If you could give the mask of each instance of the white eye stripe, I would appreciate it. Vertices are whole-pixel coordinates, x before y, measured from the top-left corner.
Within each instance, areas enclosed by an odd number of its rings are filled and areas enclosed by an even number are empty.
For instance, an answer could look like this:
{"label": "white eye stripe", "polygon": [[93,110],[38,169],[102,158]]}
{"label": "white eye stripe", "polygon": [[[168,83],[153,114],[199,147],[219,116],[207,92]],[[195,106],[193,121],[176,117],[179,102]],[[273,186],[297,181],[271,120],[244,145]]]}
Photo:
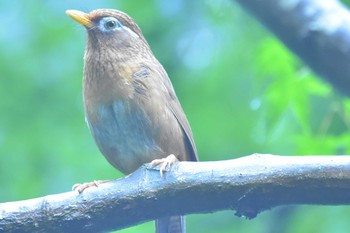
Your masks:
{"label": "white eye stripe", "polygon": [[129,34],[135,38],[138,38],[139,36],[137,34],[127,27],[124,27],[124,28]]}
{"label": "white eye stripe", "polygon": [[122,25],[116,18],[112,17],[105,17],[100,20],[99,25],[100,30],[104,31],[105,32],[112,32],[117,30],[123,27]]}
{"label": "white eye stripe", "polygon": [[114,32],[118,30],[124,30],[132,36],[132,37],[137,38],[139,37],[138,34],[137,34],[129,28],[125,26],[122,25],[119,20],[113,17],[102,17],[99,22],[99,26],[98,26],[101,31],[108,33]]}

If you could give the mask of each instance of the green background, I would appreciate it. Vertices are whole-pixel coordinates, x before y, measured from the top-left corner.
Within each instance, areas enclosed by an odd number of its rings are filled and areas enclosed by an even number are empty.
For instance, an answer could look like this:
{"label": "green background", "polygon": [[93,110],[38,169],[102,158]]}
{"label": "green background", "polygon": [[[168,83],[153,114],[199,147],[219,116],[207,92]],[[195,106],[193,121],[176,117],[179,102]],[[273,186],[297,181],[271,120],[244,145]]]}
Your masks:
{"label": "green background", "polygon": [[[297,59],[272,35],[233,1],[223,0],[190,1],[182,0],[124,1],[60,0],[0,1],[0,202],[14,201],[70,191],[72,184],[95,180],[117,178],[123,176],[105,161],[95,145],[85,123],[82,104],[81,83],[85,42],[85,30],[65,14],[65,10],[72,9],[87,11],[99,8],[115,8],[126,12],[133,17],[142,29],[154,52],[169,74],[192,127],[199,154],[200,160],[223,160],[256,153],[266,153],[289,155],[327,154],[331,155],[350,154],[350,101],[317,77]],[[187,217],[188,232],[347,232],[350,228],[350,207],[293,206],[276,208],[262,213],[252,220],[235,217],[231,210],[210,214],[191,215]],[[153,232],[153,222],[149,222],[120,232]]]}

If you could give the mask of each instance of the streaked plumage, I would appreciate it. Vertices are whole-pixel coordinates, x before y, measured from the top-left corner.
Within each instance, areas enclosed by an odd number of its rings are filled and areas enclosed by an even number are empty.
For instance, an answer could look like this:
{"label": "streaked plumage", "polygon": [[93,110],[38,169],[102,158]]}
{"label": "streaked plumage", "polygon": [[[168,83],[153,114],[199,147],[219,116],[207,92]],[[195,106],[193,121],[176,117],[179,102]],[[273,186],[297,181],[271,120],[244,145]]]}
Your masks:
{"label": "streaked plumage", "polygon": [[[154,56],[141,31],[132,18],[120,11],[109,9],[94,10],[88,14],[76,11],[68,11],[67,14],[86,27],[88,35],[85,56],[83,90],[86,119],[92,134],[101,152],[112,165],[125,174],[129,174],[145,163],[174,154],[180,161],[185,160],[194,161],[198,159],[195,145],[189,124],[166,72],[162,66]],[[178,217],[173,217],[171,221],[167,218],[157,222],[159,232],[184,232],[181,227],[183,221]],[[173,226],[174,230],[164,230],[169,226]]]}

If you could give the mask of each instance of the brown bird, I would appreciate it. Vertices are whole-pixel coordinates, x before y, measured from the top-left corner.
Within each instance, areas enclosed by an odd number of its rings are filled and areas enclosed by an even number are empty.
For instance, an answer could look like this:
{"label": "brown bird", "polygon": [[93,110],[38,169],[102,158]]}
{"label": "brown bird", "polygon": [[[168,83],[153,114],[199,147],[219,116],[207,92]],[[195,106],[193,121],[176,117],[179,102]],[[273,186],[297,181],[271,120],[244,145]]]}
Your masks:
{"label": "brown bird", "polygon": [[[131,173],[145,163],[162,164],[161,171],[165,171],[177,159],[181,161],[198,161],[197,153],[190,125],[180,104],[167,74],[163,67],[153,54],[139,27],[130,16],[120,11],[112,9],[99,9],[88,13],[72,10],[67,11],[68,15],[87,29],[87,41],[85,55],[83,86],[84,105],[87,124],[101,152],[112,165],[125,174]],[[156,220],[156,232],[163,233],[185,232],[185,225],[183,216],[171,216]]]}

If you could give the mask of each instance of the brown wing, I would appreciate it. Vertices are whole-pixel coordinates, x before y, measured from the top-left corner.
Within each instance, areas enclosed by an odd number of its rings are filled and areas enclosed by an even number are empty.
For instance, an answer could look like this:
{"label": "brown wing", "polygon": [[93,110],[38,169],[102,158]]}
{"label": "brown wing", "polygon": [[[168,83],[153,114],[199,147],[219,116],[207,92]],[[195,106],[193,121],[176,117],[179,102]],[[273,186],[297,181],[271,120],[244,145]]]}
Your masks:
{"label": "brown wing", "polygon": [[[158,80],[155,82],[162,82],[167,91],[165,95],[169,95],[170,99],[171,100],[166,102],[167,106],[175,117],[182,130],[184,136],[187,149],[190,153],[189,158],[190,156],[190,161],[198,161],[198,157],[196,148],[191,129],[188,121],[175,93],[175,92],[166,72],[160,63],[158,61],[158,66],[154,66],[154,63],[152,66],[158,68],[151,71],[149,69],[150,65],[141,66],[132,76],[134,82],[133,85],[135,89],[135,92],[147,98],[147,83],[143,83],[144,80],[149,77],[152,72],[153,81]],[[158,60],[155,59],[153,62]]]}
{"label": "brown wing", "polygon": [[181,127],[183,132],[184,132],[185,138],[191,152],[190,157],[192,162],[193,161],[198,161],[198,157],[196,147],[194,141],[192,132],[187,119],[184,113],[182,108],[179,103],[180,102],[171,101],[174,102],[170,104],[170,108],[172,112],[176,118],[179,123]]}
{"label": "brown wing", "polygon": [[167,78],[163,79],[165,85],[171,98],[171,101],[169,101],[169,107],[171,111],[174,115],[180,125],[185,137],[186,142],[189,148],[191,161],[198,161],[198,156],[193,136],[189,123],[181,105],[176,95],[172,85],[164,69],[164,72]]}

